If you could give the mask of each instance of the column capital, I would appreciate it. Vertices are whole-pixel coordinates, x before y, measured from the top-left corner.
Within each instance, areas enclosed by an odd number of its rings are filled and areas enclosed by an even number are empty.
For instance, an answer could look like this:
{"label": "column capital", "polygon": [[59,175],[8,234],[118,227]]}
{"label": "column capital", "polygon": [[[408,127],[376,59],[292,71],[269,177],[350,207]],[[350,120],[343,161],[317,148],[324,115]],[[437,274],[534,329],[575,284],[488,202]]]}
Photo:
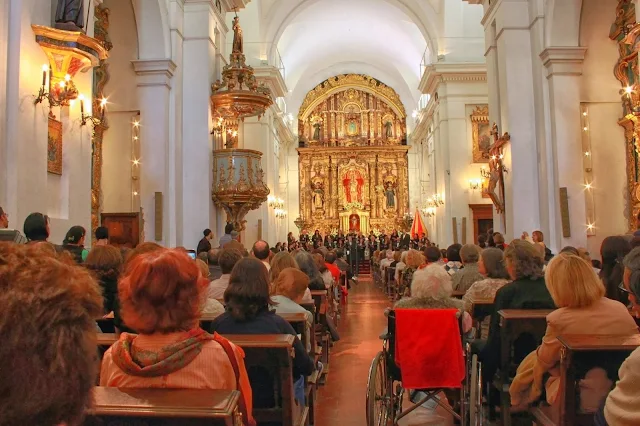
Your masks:
{"label": "column capital", "polygon": [[137,76],[138,76],[138,86],[159,86],[164,85],[170,88],[171,86],[171,79],[176,68],[176,64],[170,59],[144,59],[140,60],[135,60],[131,61]]}
{"label": "column capital", "polygon": [[582,75],[582,67],[587,48],[585,47],[548,47],[539,55],[542,61],[547,70],[547,76],[548,78],[554,75],[562,75],[577,76]]}

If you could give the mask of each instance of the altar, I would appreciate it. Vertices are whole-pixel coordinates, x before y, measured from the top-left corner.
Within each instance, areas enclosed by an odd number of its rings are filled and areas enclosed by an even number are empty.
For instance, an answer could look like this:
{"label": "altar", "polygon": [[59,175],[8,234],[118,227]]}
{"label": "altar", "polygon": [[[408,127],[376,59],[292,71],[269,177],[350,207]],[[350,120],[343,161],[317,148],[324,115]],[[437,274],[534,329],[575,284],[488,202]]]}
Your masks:
{"label": "altar", "polygon": [[299,149],[300,213],[304,229],[311,231],[320,230],[323,235],[339,230],[367,234],[373,230],[402,230],[409,207],[407,164],[407,154],[410,147],[406,145],[406,114],[403,104],[395,91],[383,83],[368,76],[351,74],[338,76],[328,79],[309,92],[302,105],[298,119],[301,144]]}

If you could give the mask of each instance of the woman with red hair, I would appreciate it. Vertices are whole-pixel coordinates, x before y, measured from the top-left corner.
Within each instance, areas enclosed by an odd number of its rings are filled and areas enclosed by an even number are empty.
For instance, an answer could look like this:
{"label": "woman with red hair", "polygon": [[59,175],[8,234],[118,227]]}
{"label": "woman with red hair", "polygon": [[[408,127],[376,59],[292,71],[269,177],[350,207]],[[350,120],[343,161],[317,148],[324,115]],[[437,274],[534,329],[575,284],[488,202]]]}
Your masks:
{"label": "woman with red hair", "polygon": [[210,335],[199,327],[200,311],[209,282],[201,273],[195,262],[182,250],[161,249],[139,255],[130,260],[118,286],[122,317],[127,326],[137,331],[138,335],[123,333],[118,341],[104,354],[99,385],[126,388],[238,389],[241,393],[240,407],[246,425],[256,425],[251,415],[252,393],[243,359],[243,351],[216,333]]}

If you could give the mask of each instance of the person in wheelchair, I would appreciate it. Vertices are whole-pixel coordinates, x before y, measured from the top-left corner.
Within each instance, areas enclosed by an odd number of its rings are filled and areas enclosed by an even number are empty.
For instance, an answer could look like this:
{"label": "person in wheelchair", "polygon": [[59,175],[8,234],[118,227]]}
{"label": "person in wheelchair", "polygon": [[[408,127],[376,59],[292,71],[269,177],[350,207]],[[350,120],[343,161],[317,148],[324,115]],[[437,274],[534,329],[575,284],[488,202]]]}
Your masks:
{"label": "person in wheelchair", "polygon": [[[482,363],[482,376],[484,383],[490,382],[497,371],[499,366],[499,355],[501,351],[500,328],[500,318],[498,312],[504,309],[555,309],[553,300],[545,284],[543,268],[544,261],[532,243],[522,240],[514,240],[504,251],[506,269],[512,281],[502,287],[495,294],[494,311],[491,316],[488,338],[486,341],[475,341],[472,347],[473,353],[479,353],[479,358]],[[516,340],[514,347],[514,355],[516,360],[522,360],[535,346],[530,345],[528,340],[522,341]]]}
{"label": "person in wheelchair", "polygon": [[[586,334],[590,335],[627,334],[638,334],[637,325],[625,306],[619,302],[605,297],[605,289],[590,264],[580,257],[569,253],[561,253],[550,262],[546,271],[546,285],[558,309],[547,315],[547,329],[541,345],[523,360],[510,387],[511,403],[515,406],[525,405],[536,401],[546,389],[546,400],[552,407],[557,408],[554,404],[558,399],[560,372],[561,345],[557,338],[561,335]],[[605,370],[606,361],[602,360],[598,367],[590,368],[580,383],[580,412],[595,412],[613,385]]]}
{"label": "person in wheelchair", "polygon": [[451,277],[441,265],[432,264],[423,269],[418,270],[414,272],[411,284],[411,297],[406,297],[396,302],[393,309],[447,309],[451,308],[460,310],[458,316],[463,315],[462,322],[464,334],[470,332],[472,327],[472,320],[468,313],[463,311],[463,305],[462,301],[451,297],[453,291]]}

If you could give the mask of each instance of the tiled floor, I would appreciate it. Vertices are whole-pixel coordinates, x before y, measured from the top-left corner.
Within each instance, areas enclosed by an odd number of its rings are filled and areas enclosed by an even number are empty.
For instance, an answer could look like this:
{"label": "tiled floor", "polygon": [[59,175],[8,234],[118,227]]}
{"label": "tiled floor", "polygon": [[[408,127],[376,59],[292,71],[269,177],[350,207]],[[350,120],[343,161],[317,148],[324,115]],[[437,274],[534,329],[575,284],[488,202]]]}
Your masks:
{"label": "tiled floor", "polygon": [[339,327],[341,340],[335,344],[331,351],[330,370],[326,385],[320,388],[316,405],[317,413],[316,426],[366,426],[365,403],[367,377],[370,364],[377,352],[381,350],[382,344],[378,337],[386,327],[386,319],[382,312],[389,304],[388,299],[374,285],[371,281],[362,281],[350,290],[348,303],[343,312]]}

